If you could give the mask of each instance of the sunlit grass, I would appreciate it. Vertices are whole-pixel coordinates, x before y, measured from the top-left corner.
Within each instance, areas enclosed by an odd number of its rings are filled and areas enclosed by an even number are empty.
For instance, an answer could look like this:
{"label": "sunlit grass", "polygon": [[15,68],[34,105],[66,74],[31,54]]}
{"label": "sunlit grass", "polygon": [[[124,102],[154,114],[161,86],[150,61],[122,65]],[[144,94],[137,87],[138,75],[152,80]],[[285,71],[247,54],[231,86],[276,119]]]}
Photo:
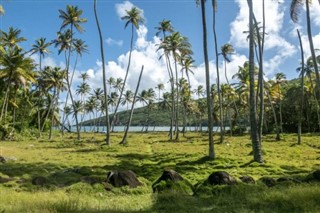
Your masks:
{"label": "sunlit grass", "polygon": [[[111,139],[111,146],[104,145],[104,136],[101,134],[85,133],[81,141],[76,141],[76,134],[65,134],[63,138],[56,133],[53,141],[48,141],[46,134],[39,140],[32,138],[24,138],[18,141],[0,142],[0,155],[6,158],[7,162],[0,165],[0,176],[6,178],[11,177],[15,180],[0,184],[1,201],[0,206],[0,211],[11,212],[207,212],[217,211],[228,212],[232,211],[243,212],[315,212],[320,211],[320,188],[318,183],[288,184],[282,184],[272,188],[268,188],[260,183],[251,186],[244,184],[220,190],[218,194],[209,188],[209,194],[204,193],[200,196],[193,196],[176,192],[152,193],[151,186],[162,173],[163,169],[173,169],[177,171],[193,185],[203,181],[214,171],[226,171],[237,178],[243,175],[250,175],[257,180],[264,176],[276,178],[283,177],[292,177],[304,181],[311,172],[320,168],[319,153],[319,135],[303,135],[303,145],[297,145],[296,135],[282,135],[283,140],[276,142],[273,135],[265,136],[262,144],[265,163],[261,164],[252,162],[252,150],[249,136],[226,137],[224,143],[215,145],[217,159],[213,161],[207,158],[208,150],[208,140],[205,133],[188,133],[177,142],[168,142],[167,133],[130,133],[127,146],[120,145],[122,133],[113,133]],[[129,169],[134,171],[144,186],[135,189],[125,188],[106,191],[101,183],[91,185],[83,182],[83,177],[91,178],[100,182],[106,179],[107,171]],[[47,182],[43,187],[31,185],[31,179],[38,176],[47,177]],[[218,135],[214,138],[218,142]]]}

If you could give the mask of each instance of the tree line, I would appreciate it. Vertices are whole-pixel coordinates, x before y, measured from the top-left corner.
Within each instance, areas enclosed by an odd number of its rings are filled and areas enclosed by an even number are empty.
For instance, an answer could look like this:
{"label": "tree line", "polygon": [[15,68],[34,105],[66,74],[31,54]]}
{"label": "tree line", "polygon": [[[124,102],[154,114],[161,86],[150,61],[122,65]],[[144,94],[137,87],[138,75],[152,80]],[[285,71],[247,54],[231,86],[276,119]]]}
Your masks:
{"label": "tree line", "polygon": [[[125,144],[133,114],[135,103],[140,101],[147,110],[145,121],[146,130],[150,122],[150,111],[155,110],[168,111],[170,120],[170,130],[167,137],[171,141],[178,141],[181,133],[185,133],[190,116],[197,125],[204,125],[208,127],[209,157],[215,159],[213,125],[220,125],[219,143],[223,143],[225,134],[241,133],[249,127],[252,141],[254,160],[263,163],[262,150],[262,136],[266,133],[275,133],[276,139],[280,141],[282,132],[299,132],[298,142],[301,143],[301,132],[314,132],[320,130],[320,83],[318,67],[320,60],[320,56],[316,56],[312,38],[309,7],[310,1],[292,1],[290,11],[291,19],[295,22],[299,20],[298,12],[302,5],[306,7],[307,30],[311,56],[305,62],[303,49],[301,44],[301,65],[296,69],[299,73],[298,79],[288,82],[284,73],[277,73],[272,80],[264,80],[264,44],[266,35],[265,28],[265,4],[262,0],[263,22],[258,22],[253,11],[252,1],[248,0],[249,16],[248,25],[250,30],[243,32],[248,34],[249,60],[239,67],[235,75],[229,77],[227,65],[230,61],[230,56],[235,51],[232,44],[227,43],[221,47],[217,46],[216,22],[217,0],[212,0],[214,46],[217,77],[216,83],[212,84],[209,75],[208,45],[206,5],[206,0],[197,0],[196,4],[201,8],[201,22],[203,31],[203,49],[205,68],[206,83],[193,88],[189,78],[193,73],[194,63],[192,47],[187,38],[173,28],[170,20],[163,19],[156,28],[161,40],[156,49],[161,55],[160,60],[164,61],[167,69],[169,90],[164,91],[165,86],[164,82],[139,92],[139,85],[143,71],[143,64],[135,93],[127,89],[127,79],[130,69],[135,31],[144,21],[138,8],[133,6],[122,18],[125,22],[125,28],[129,27],[131,31],[129,58],[124,79],[109,77],[105,69],[104,54],[101,30],[97,12],[97,1],[93,0],[95,17],[99,35],[103,74],[103,85],[92,89],[88,83],[88,74],[84,73],[80,76],[82,81],[72,93],[72,84],[79,57],[88,52],[87,44],[76,36],[84,32],[82,24],[88,21],[82,17],[83,11],[76,6],[67,5],[66,10],[59,10],[59,17],[62,22],[55,39],[49,41],[43,37],[35,41],[30,50],[25,50],[19,45],[27,39],[21,36],[21,30],[10,27],[7,31],[1,31],[0,44],[0,104],[1,108],[0,121],[2,138],[10,138],[15,131],[24,131],[32,128],[37,129],[38,138],[45,131],[49,130],[49,139],[52,139],[52,127],[59,126],[62,134],[71,129],[71,125],[75,124],[78,140],[80,140],[82,124],[85,118],[105,118],[106,134],[106,143],[110,145],[110,135],[116,122],[121,104],[130,112],[122,143]],[[43,66],[43,60],[51,51],[52,45],[56,50],[58,55],[64,55],[65,67],[57,67]],[[226,83],[221,83],[219,73],[219,59],[223,60]],[[32,54],[39,54],[39,62],[31,59]],[[62,93],[67,94],[63,104],[59,103]],[[236,82],[230,84],[230,77]],[[4,15],[3,7],[0,14]],[[300,38],[299,30],[296,37]]]}

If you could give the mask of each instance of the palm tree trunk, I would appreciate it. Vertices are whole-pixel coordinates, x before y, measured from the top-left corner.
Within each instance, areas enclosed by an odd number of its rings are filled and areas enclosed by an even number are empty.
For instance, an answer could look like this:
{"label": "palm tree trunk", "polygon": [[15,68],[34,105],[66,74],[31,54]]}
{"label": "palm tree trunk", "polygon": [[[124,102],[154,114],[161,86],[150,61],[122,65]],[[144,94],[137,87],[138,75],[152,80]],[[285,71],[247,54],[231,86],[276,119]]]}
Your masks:
{"label": "palm tree trunk", "polygon": [[[37,108],[38,112],[37,111],[38,123],[38,136],[40,139],[41,135],[41,121],[40,106],[41,97],[40,93],[41,89],[39,84],[38,86],[39,90],[37,91],[39,91],[38,104]],[[40,74],[41,72],[41,65],[42,59],[41,54],[40,52],[39,60]]]}
{"label": "palm tree trunk", "polygon": [[96,0],[94,0],[94,10],[95,18],[99,34],[100,47],[100,51],[102,60],[103,80],[104,97],[105,105],[106,103],[105,114],[106,114],[105,119],[107,120],[105,120],[107,127],[106,135],[106,139],[105,141],[107,145],[110,145],[110,123],[108,109],[108,99],[106,83],[106,75],[105,66],[104,55],[103,42],[102,35],[98,18],[96,8]]}
{"label": "palm tree trunk", "polygon": [[176,135],[175,140],[178,141],[179,139],[179,95],[180,93],[179,88],[178,75],[177,62],[175,56],[173,56],[174,58],[175,67],[176,83],[177,92],[176,99],[176,105],[175,114],[176,112],[175,123]]}
{"label": "palm tree trunk", "polygon": [[120,143],[121,144],[125,145],[127,142],[127,138],[128,134],[132,119],[133,115],[134,108],[134,104],[135,104],[138,91],[142,75],[144,67],[144,64],[141,69],[141,70],[138,81],[136,88],[136,89],[133,100],[131,108],[129,120],[127,124],[127,127],[122,140]]}
{"label": "palm tree trunk", "polygon": [[299,30],[297,28],[297,32],[299,40],[300,45],[301,59],[302,66],[301,75],[301,93],[300,110],[299,114],[298,131],[298,143],[300,146],[301,142],[301,134],[302,116],[303,112],[304,96],[304,54],[303,47]]}
{"label": "palm tree trunk", "polygon": [[111,126],[113,126],[115,122],[115,120],[117,116],[118,107],[119,107],[124,90],[126,83],[130,67],[131,62],[131,58],[133,46],[134,27],[133,23],[131,23],[131,38],[130,47],[129,58],[128,63],[124,80],[120,93],[115,109],[113,115],[111,123]]}
{"label": "palm tree trunk", "polygon": [[210,74],[209,67],[208,53],[207,46],[207,29],[206,24],[205,5],[205,0],[201,0],[201,8],[203,35],[203,46],[204,56],[205,66],[206,86],[207,98],[208,122],[208,126],[209,154],[209,158],[211,159],[215,159],[214,144],[213,135],[213,131],[212,126],[213,128],[212,111],[212,101],[210,93],[210,77],[209,72]]}
{"label": "palm tree trunk", "polygon": [[319,73],[318,66],[315,53],[315,49],[314,48],[312,35],[311,28],[310,13],[309,4],[309,0],[306,0],[306,13],[307,27],[307,31],[309,43],[312,59],[313,64],[316,76],[316,88],[317,86],[316,92],[317,100],[320,106],[320,78]]}
{"label": "palm tree trunk", "polygon": [[213,14],[213,29],[215,48],[215,55],[216,63],[215,61],[216,67],[217,77],[217,81],[218,97],[219,101],[220,125],[220,143],[223,143],[224,137],[224,116],[222,102],[222,97],[220,83],[219,63],[218,54],[217,40],[216,29],[216,15],[215,2],[217,2],[213,0],[212,2]]}
{"label": "palm tree trunk", "polygon": [[250,86],[250,111],[251,137],[253,149],[254,161],[261,163],[263,162],[261,146],[261,144],[259,140],[259,135],[257,127],[257,117],[256,102],[255,95],[254,80],[255,82],[254,75],[254,40],[253,33],[254,29],[253,24],[253,11],[252,0],[248,0],[249,10],[249,25],[250,29],[249,50],[249,64]]}

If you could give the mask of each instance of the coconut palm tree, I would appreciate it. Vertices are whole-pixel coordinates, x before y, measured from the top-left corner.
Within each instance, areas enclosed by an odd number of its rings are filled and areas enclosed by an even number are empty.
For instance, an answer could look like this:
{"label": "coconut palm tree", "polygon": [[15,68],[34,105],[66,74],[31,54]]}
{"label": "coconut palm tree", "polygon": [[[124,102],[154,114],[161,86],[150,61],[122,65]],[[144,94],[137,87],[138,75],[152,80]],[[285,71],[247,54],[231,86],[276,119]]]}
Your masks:
{"label": "coconut palm tree", "polygon": [[255,90],[255,80],[254,76],[255,76],[254,54],[254,39],[253,35],[254,31],[253,16],[253,4],[252,0],[248,0],[249,14],[249,27],[250,31],[249,44],[249,66],[250,88],[250,93],[249,97],[250,103],[250,124],[251,128],[250,128],[252,144],[254,161],[262,163],[263,161],[262,155],[261,144],[259,138],[259,134],[257,126],[257,111],[256,107]]}
{"label": "coconut palm tree", "polygon": [[[300,146],[301,142],[301,130],[302,120],[303,112],[304,94],[304,70],[305,72],[304,65],[304,52],[301,37],[299,30],[297,28],[297,33],[299,40],[301,56],[301,65],[302,63],[301,72],[301,94],[300,109],[299,114],[298,131],[298,143]],[[320,1],[319,2],[320,4]]]}
{"label": "coconut palm tree", "polygon": [[144,68],[144,65],[142,65],[142,66],[139,77],[136,88],[132,103],[132,104],[130,112],[129,120],[127,124],[127,125],[122,141],[119,143],[125,145],[127,142],[127,138],[128,134],[132,119],[133,115],[134,108],[134,104],[135,104],[139,88],[140,83]]}
{"label": "coconut palm tree", "polygon": [[107,84],[109,84],[109,94],[107,95],[110,95],[111,89],[112,87],[113,89],[116,81],[115,78],[111,76],[112,77],[109,77],[108,81],[107,79]]}
{"label": "coconut palm tree", "polygon": [[217,6],[217,2],[216,0],[212,0],[213,18],[213,31],[215,47],[215,59],[217,78],[218,97],[219,102],[220,126],[220,143],[222,143],[224,139],[224,126],[223,121],[224,123],[223,114],[222,98],[221,91],[220,80],[219,65],[219,61],[218,54],[219,56],[218,49],[217,39],[216,28],[216,16]]}
{"label": "coconut palm tree", "polygon": [[126,15],[122,17],[121,18],[121,19],[126,21],[125,26],[126,29],[130,24],[131,26],[131,36],[130,47],[128,63],[124,80],[123,81],[123,85],[122,85],[120,93],[118,102],[116,105],[114,113],[111,124],[114,125],[112,124],[116,121],[115,120],[120,102],[121,99],[124,91],[130,67],[131,62],[131,58],[133,47],[134,29],[139,29],[139,25],[143,23],[144,21],[143,17],[141,16],[141,12],[137,7],[133,7],[128,11],[126,11]]}
{"label": "coconut palm tree", "polygon": [[[48,48],[51,44],[50,42],[46,42],[46,38],[41,37],[40,39],[36,40],[36,43],[32,45],[32,49],[30,50],[31,54],[39,53],[39,70],[41,74],[42,68],[42,58],[44,58],[46,54],[50,54],[48,53],[50,52]],[[39,138],[41,135],[41,130],[40,115],[39,102],[38,105],[38,124]],[[39,100],[41,97],[41,95],[39,95]],[[39,91],[40,93],[40,89],[39,87]],[[37,101],[40,102],[40,100]]]}
{"label": "coconut palm tree", "polygon": [[156,89],[158,89],[158,103],[160,103],[160,92],[164,90],[164,88],[165,88],[163,83],[159,83],[155,88]]}
{"label": "coconut palm tree", "polygon": [[187,38],[183,36],[178,32],[175,32],[170,35],[171,36],[167,36],[163,39],[165,40],[160,44],[159,49],[164,49],[165,52],[171,53],[175,66],[175,79],[174,77],[176,87],[177,89],[176,95],[175,116],[175,123],[176,135],[175,140],[179,140],[179,128],[178,130],[179,122],[179,87],[178,89],[179,81],[178,70],[177,66],[177,62],[179,58],[179,54],[183,52],[184,54],[188,52],[192,52],[190,43],[189,43]]}
{"label": "coconut palm tree", "polygon": [[283,97],[281,89],[282,85],[286,83],[286,77],[284,73],[276,73],[275,80],[275,85],[277,88],[278,98],[279,110],[280,124],[280,128],[281,134],[283,131],[283,127],[282,129],[283,124],[282,117],[282,109],[281,104]]}
{"label": "coconut palm tree", "polygon": [[74,31],[74,27],[81,34],[84,30],[81,25],[82,24],[88,21],[84,18],[81,18],[83,11],[79,10],[77,6],[73,6],[67,5],[66,10],[67,11],[59,10],[59,18],[62,19],[62,23],[60,29],[61,30],[66,29],[64,28],[70,27],[67,31],[69,30],[67,37],[69,41],[68,43],[69,47],[68,49],[64,48],[65,52],[66,60],[66,64],[67,80],[68,90],[73,108],[73,112],[75,113],[75,117],[77,132],[77,137],[79,141],[80,139],[80,131],[79,124],[77,116],[78,111],[76,108],[76,104],[75,106],[74,101],[71,90],[71,81],[69,78],[69,72],[70,60],[72,49],[72,45],[74,41],[73,37]]}
{"label": "coconut palm tree", "polygon": [[121,101],[121,105],[126,105],[127,107],[127,111],[129,108],[129,103],[132,103],[133,99],[133,92],[130,90],[126,90],[126,93],[125,91],[124,96]]}
{"label": "coconut palm tree", "polygon": [[213,129],[212,110],[212,100],[210,96],[210,85],[211,87],[210,81],[210,77],[209,73],[210,73],[209,67],[208,52],[207,47],[208,49],[207,42],[207,30],[206,21],[205,4],[205,0],[200,0],[201,6],[202,27],[203,31],[203,49],[204,53],[205,69],[206,83],[207,101],[207,105],[208,125],[209,153],[209,158],[211,159],[215,159],[214,145],[213,134]]}
{"label": "coconut palm tree", "polygon": [[13,27],[9,27],[8,33],[4,31],[0,30],[0,35],[1,33],[0,40],[0,44],[4,47],[10,47],[12,48],[16,46],[20,48],[20,46],[18,44],[24,41],[26,41],[26,38],[22,37],[20,37],[21,31],[20,29],[14,29]]}
{"label": "coconut palm tree", "polygon": [[173,26],[172,28],[171,21],[169,20],[165,20],[165,19],[160,22],[159,21],[159,26],[154,28],[157,30],[156,35],[157,36],[159,36],[162,32],[163,38],[162,38],[163,40],[166,36],[166,32],[171,33],[175,32],[174,31]]}
{"label": "coconut palm tree", "polygon": [[10,97],[11,91],[15,91],[12,94],[14,98],[16,92],[21,88],[26,89],[30,82],[36,84],[36,74],[34,71],[35,66],[34,65],[34,61],[28,57],[24,57],[24,54],[22,53],[22,49],[17,46],[9,47],[5,49],[2,45],[0,48],[0,71],[1,69],[0,76],[0,80],[6,84],[4,85],[5,91],[1,111],[0,118],[0,122],[4,120],[6,123],[6,118],[10,101]]}

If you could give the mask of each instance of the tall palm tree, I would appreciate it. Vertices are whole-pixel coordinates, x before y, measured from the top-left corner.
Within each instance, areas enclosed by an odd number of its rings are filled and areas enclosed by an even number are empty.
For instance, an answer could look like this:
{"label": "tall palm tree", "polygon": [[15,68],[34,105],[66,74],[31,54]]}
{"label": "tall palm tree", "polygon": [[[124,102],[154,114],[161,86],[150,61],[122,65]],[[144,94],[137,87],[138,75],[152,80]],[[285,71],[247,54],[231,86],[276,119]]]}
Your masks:
{"label": "tall palm tree", "polygon": [[316,78],[317,82],[316,84],[317,90],[316,88],[317,99],[320,104],[320,77],[319,70],[316,58],[314,46],[313,41],[311,28],[310,11],[310,4],[311,0],[292,0],[291,2],[290,13],[291,19],[295,22],[299,21],[298,20],[298,16],[299,8],[300,10],[305,3],[306,8],[306,12],[307,30],[308,38],[313,65],[315,70]]}
{"label": "tall palm tree", "polygon": [[134,29],[139,29],[139,25],[143,23],[144,21],[143,17],[141,16],[141,12],[137,7],[133,7],[128,11],[126,11],[126,15],[122,17],[121,18],[121,19],[126,21],[125,26],[126,29],[130,24],[131,26],[131,36],[130,47],[128,63],[125,76],[122,87],[120,93],[118,102],[116,105],[112,120],[111,124],[113,124],[115,120],[120,102],[121,99],[124,91],[130,67],[131,62],[131,58],[133,47]]}
{"label": "tall palm tree", "polygon": [[174,30],[171,24],[171,21],[169,20],[164,20],[166,19],[162,20],[163,21],[159,22],[159,26],[157,27],[155,27],[157,31],[156,34],[156,36],[159,36],[162,32],[163,38],[163,40],[166,36],[166,32],[172,33],[173,31],[174,33]]}
{"label": "tall palm tree", "polygon": [[250,123],[251,129],[250,127],[251,136],[253,151],[254,161],[262,163],[263,161],[262,155],[261,144],[259,138],[259,133],[257,127],[257,111],[256,107],[255,90],[255,80],[254,76],[255,76],[254,55],[254,39],[253,35],[254,31],[253,18],[253,4],[252,0],[247,0],[249,8],[249,27],[250,31],[249,48],[249,65],[250,87]]}
{"label": "tall palm tree", "polygon": [[158,85],[154,88],[158,89],[158,103],[160,103],[160,93],[163,89],[164,91],[164,84],[162,83],[158,83],[160,84],[156,84]]}
{"label": "tall palm tree", "polygon": [[166,52],[171,53],[175,66],[175,77],[173,81],[175,81],[175,85],[177,89],[176,95],[175,112],[175,123],[176,135],[175,140],[179,140],[179,128],[178,130],[179,122],[179,93],[179,89],[178,84],[179,86],[179,80],[177,64],[179,58],[181,53],[185,54],[188,53],[192,53],[191,49],[191,45],[186,37],[182,36],[179,32],[175,32],[168,36],[165,37],[163,42],[159,45],[159,49],[163,49]]}
{"label": "tall palm tree", "polygon": [[69,35],[69,44],[70,46],[65,54],[66,58],[66,62],[67,82],[68,90],[75,115],[76,126],[77,130],[77,137],[79,141],[80,139],[80,131],[79,124],[77,116],[78,110],[76,110],[76,106],[74,103],[74,101],[71,90],[71,82],[69,78],[69,73],[70,59],[72,50],[71,46],[72,46],[74,40],[73,37],[74,31],[74,27],[81,34],[84,30],[81,25],[83,23],[87,22],[87,19],[83,18],[81,18],[83,11],[78,9],[78,7],[76,6],[67,5],[66,10],[67,11],[59,10],[59,18],[62,19],[62,22],[60,30],[70,27],[69,30],[70,30]]}
{"label": "tall palm tree", "polygon": [[140,83],[144,68],[144,65],[142,65],[142,66],[139,77],[136,88],[135,93],[133,97],[132,105],[131,107],[129,119],[122,141],[119,143],[125,145],[127,142],[127,138],[128,134],[132,119],[133,115],[134,107],[136,100],[139,88]]}
{"label": "tall palm tree", "polygon": [[213,18],[213,29],[215,48],[215,59],[217,77],[217,81],[218,95],[219,105],[220,129],[220,143],[222,143],[224,139],[224,125],[223,110],[222,99],[220,81],[219,65],[218,50],[217,38],[216,29],[216,16],[217,6],[217,2],[216,0],[212,0]]}
{"label": "tall palm tree", "polygon": [[113,88],[115,84],[116,81],[114,77],[111,76],[111,78],[110,76],[108,80],[107,78],[107,84],[109,84],[109,93],[108,96],[110,94],[111,90],[111,88]]}
{"label": "tall palm tree", "polygon": [[213,129],[212,110],[212,100],[210,94],[210,85],[211,87],[210,81],[210,77],[209,73],[210,73],[209,67],[208,52],[207,47],[208,49],[207,42],[207,32],[206,21],[205,4],[205,0],[200,0],[201,4],[201,15],[202,19],[203,39],[203,47],[204,53],[205,69],[206,83],[207,101],[207,105],[208,125],[208,137],[209,143],[209,158],[211,159],[215,159],[214,145],[213,134]]}
{"label": "tall palm tree", "polygon": [[281,104],[283,97],[281,89],[281,86],[286,83],[286,77],[284,73],[276,73],[275,82],[275,84],[277,88],[278,97],[279,105],[279,109],[280,125],[280,130],[282,134],[283,131],[283,127],[282,129],[283,124],[282,117],[282,108]]}
{"label": "tall palm tree", "polygon": [[[46,42],[46,38],[41,37],[40,39],[36,40],[36,43],[32,45],[32,49],[30,50],[31,54],[39,53],[39,70],[41,74],[42,68],[42,58],[44,58],[46,54],[47,54],[50,52],[48,48],[51,44],[50,42]],[[39,106],[38,107],[38,124],[39,138],[41,135],[41,128],[40,117],[40,113]],[[41,95],[39,95],[39,99],[38,102],[40,101]],[[40,87],[39,90],[40,92]],[[37,104],[39,105],[39,103]]]}
{"label": "tall palm tree", "polygon": [[301,94],[300,109],[299,114],[298,131],[298,143],[300,146],[301,142],[301,132],[302,118],[303,112],[304,94],[304,52],[301,37],[299,30],[297,28],[297,33],[299,40],[301,56],[301,62],[302,66],[301,71]]}

